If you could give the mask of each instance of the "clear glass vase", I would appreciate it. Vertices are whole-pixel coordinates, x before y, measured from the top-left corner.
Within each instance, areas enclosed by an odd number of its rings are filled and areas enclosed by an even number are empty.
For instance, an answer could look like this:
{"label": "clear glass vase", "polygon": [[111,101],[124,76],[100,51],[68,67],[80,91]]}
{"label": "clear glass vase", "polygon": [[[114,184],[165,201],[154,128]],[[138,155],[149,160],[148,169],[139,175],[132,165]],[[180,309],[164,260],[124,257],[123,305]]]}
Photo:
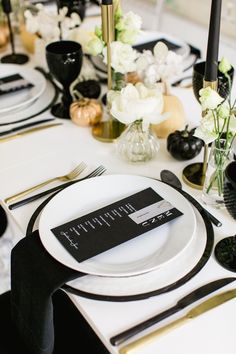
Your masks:
{"label": "clear glass vase", "polygon": [[123,132],[117,140],[117,150],[121,157],[125,160],[132,163],[142,163],[151,160],[156,154],[159,149],[159,142],[155,134],[152,131],[150,126],[147,131],[143,131],[142,126],[142,120],[137,120],[130,124]]}
{"label": "clear glass vase", "polygon": [[223,194],[225,174],[224,172],[226,167],[233,159],[233,152],[230,142],[224,139],[218,139],[220,140],[215,140],[212,144],[209,156],[206,173],[205,180],[203,188],[202,199],[205,204],[212,206],[216,208],[220,208],[224,207],[224,198]]}

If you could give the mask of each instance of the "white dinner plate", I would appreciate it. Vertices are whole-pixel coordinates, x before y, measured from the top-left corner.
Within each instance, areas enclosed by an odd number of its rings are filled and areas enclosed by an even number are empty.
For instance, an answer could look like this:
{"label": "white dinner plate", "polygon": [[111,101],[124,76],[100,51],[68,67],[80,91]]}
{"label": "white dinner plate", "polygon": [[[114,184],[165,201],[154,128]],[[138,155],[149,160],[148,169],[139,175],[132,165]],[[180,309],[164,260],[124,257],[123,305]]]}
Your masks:
{"label": "white dinner plate", "polygon": [[[50,104],[55,95],[55,90],[53,86],[49,81],[46,82],[46,87],[44,91],[37,100],[34,100],[30,105],[30,106],[23,107],[20,111],[15,112],[11,112],[11,111],[3,114],[2,116],[0,113],[0,127],[2,123],[3,127],[4,128],[0,128],[0,131],[4,131],[5,129],[9,129],[9,123],[13,123],[16,122],[18,126],[27,122],[23,121],[21,122],[23,123],[18,123],[22,120],[33,115],[35,115]],[[39,119],[36,115],[35,120]],[[31,122],[34,119],[34,118],[31,118]],[[7,125],[5,127],[4,124],[5,124]]]}
{"label": "white dinner plate", "polygon": [[182,256],[175,259],[166,265],[155,270],[137,276],[116,278],[112,277],[100,277],[92,275],[88,275],[81,277],[67,283],[69,285],[88,294],[94,294],[102,296],[132,296],[151,293],[177,282],[192,270],[201,258],[204,252],[207,240],[206,228],[202,217],[194,207],[197,222],[197,226],[191,243],[186,252],[183,252]]}
{"label": "white dinner plate", "polygon": [[[75,270],[94,275],[118,277],[127,276],[131,276],[143,273],[153,270],[165,265],[181,255],[189,246],[193,238],[196,226],[196,219],[195,214],[191,205],[182,195],[169,186],[158,181],[145,177],[130,175],[109,175],[105,176],[95,177],[70,186],[59,193],[46,205],[39,219],[39,232],[41,240],[44,246],[51,255],[60,262],[69,267]],[[149,187],[153,188],[163,199],[168,201],[175,207],[181,211],[183,215],[161,226],[98,255],[79,263],[62,245],[54,235],[51,229],[69,221],[105,206]]]}
{"label": "white dinner plate", "polygon": [[42,95],[46,87],[46,80],[44,76],[38,71],[34,69],[20,65],[14,64],[0,64],[0,77],[4,77],[10,75],[19,74],[28,81],[34,85],[32,88],[27,89],[4,95],[0,99],[0,117],[4,117],[5,113],[14,112],[18,111],[28,106]]}

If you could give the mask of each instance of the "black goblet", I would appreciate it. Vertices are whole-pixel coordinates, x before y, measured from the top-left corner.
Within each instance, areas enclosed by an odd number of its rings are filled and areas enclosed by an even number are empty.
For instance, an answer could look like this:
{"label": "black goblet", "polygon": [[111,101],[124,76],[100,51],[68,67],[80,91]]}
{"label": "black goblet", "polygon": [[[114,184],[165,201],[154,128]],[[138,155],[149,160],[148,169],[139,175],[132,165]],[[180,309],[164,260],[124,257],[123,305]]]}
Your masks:
{"label": "black goblet", "polygon": [[51,112],[54,116],[61,118],[70,118],[69,109],[72,102],[72,97],[70,91],[70,86],[73,81],[77,78],[80,72],[82,65],[83,58],[83,54],[81,45],[77,42],[64,40],[51,43],[46,46],[46,59],[48,66],[49,70],[52,75],[63,87],[63,94],[61,102],[57,104],[52,107]]}
{"label": "black goblet", "polygon": [[[183,171],[183,178],[184,182],[194,188],[202,190],[204,184],[206,171],[205,170],[207,166],[206,162],[208,153],[208,146],[204,144],[204,162],[194,163],[186,166]],[[193,68],[193,75],[192,79],[193,91],[196,99],[200,104],[199,97],[199,92],[204,86],[205,61],[201,61],[203,62],[196,63]],[[217,90],[221,97],[226,99],[229,94],[230,90],[230,84],[227,78],[223,73],[218,70],[217,85]],[[233,80],[234,72],[233,66],[228,73],[230,77],[232,85]]]}
{"label": "black goblet", "polygon": [[[202,62],[196,63],[193,68],[193,76],[192,80],[193,90],[195,96],[199,103],[199,92],[202,87],[203,89],[204,81],[205,62],[204,61]],[[218,79],[217,77],[218,85],[217,90],[220,96],[226,99],[230,91],[228,79],[227,78],[223,73],[218,70]],[[228,73],[230,77],[232,84],[234,73],[234,68],[232,67]]]}

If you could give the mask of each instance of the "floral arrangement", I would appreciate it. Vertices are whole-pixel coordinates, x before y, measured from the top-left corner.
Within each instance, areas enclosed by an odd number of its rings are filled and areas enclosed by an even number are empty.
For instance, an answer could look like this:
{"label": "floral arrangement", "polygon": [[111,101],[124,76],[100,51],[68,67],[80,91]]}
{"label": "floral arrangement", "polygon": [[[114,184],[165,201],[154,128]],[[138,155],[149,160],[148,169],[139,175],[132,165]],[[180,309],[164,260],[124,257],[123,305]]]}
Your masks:
{"label": "floral arrangement", "polygon": [[69,16],[67,16],[68,8],[66,7],[59,9],[59,13],[56,13],[47,9],[44,5],[39,3],[35,5],[36,12],[34,13],[27,9],[24,14],[25,18],[26,26],[26,30],[32,33],[37,34],[38,37],[43,39],[47,43],[58,40],[61,38],[66,39],[70,36],[70,32],[74,29],[81,25],[81,21],[80,17],[77,13],[73,13]]}
{"label": "floral arrangement", "polygon": [[230,93],[227,99],[225,99],[219,95],[216,91],[209,87],[204,88],[199,91],[200,98],[199,99],[201,103],[202,111],[205,112],[204,116],[201,120],[200,125],[195,131],[195,135],[203,140],[207,144],[208,144],[216,140],[219,142],[221,138],[225,138],[227,142],[227,148],[231,145],[236,134],[236,119],[234,109],[235,109],[236,101],[232,102],[231,93],[231,89],[232,85],[230,77],[228,73],[232,67],[226,58],[222,58],[222,59],[219,65],[219,70],[227,77]]}
{"label": "floral arrangement", "polygon": [[[136,70],[136,60],[138,55],[137,51],[132,48],[132,44],[136,42],[138,36],[141,32],[142,18],[131,11],[127,13],[123,14],[119,0],[115,0],[114,3],[115,41],[111,43],[111,54],[112,60],[111,65],[114,71],[124,74]],[[94,32],[87,32],[78,30],[76,35],[74,38],[79,41],[82,45],[84,52],[93,56],[102,55],[104,64],[107,64],[107,49],[102,37],[102,27],[96,26]]]}
{"label": "floral arrangement", "polygon": [[231,94],[232,84],[229,72],[232,67],[226,58],[223,58],[219,65],[219,70],[224,74],[228,81],[229,90],[229,94],[226,99],[220,96],[216,91],[209,87],[204,88],[199,91],[201,106],[204,113],[203,117],[201,120],[200,125],[195,131],[194,135],[203,140],[207,144],[213,143],[214,149],[214,153],[210,155],[211,162],[209,160],[203,191],[203,193],[208,199],[210,195],[218,194],[214,199],[223,198],[224,174],[224,170],[231,158],[231,147],[236,134],[236,121],[235,110],[236,100],[232,101]]}
{"label": "floral arrangement", "polygon": [[163,97],[162,93],[159,88],[151,88],[146,87],[143,83],[138,83],[134,85],[129,83],[120,91],[109,90],[108,95],[108,101],[110,104],[110,111],[111,115],[121,122],[127,125],[132,123],[136,121],[142,121],[142,130],[146,131],[151,123],[156,124],[167,118],[167,114],[161,115],[163,108]]}
{"label": "floral arrangement", "polygon": [[171,77],[177,75],[181,75],[183,70],[182,61],[182,57],[169,49],[164,42],[160,41],[154,46],[153,54],[151,50],[144,50],[139,57],[136,62],[136,69],[139,76],[142,80],[147,86],[153,86],[156,82],[161,81],[167,83]]}

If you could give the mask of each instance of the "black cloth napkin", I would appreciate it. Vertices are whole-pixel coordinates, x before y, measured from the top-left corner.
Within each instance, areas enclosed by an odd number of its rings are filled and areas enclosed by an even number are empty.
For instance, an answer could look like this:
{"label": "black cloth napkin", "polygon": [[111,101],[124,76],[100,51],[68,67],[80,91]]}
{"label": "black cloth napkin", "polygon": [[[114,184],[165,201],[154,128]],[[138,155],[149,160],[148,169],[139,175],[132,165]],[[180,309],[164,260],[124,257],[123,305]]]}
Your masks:
{"label": "black cloth napkin", "polygon": [[83,274],[66,267],[50,256],[43,246],[40,239],[38,231],[34,231],[33,233],[19,241],[12,251],[11,256],[11,309],[12,321],[16,327],[21,338],[29,348],[31,354],[52,354],[54,346],[54,335],[53,312],[52,296],[54,292],[67,282],[73,279],[83,275]]}

